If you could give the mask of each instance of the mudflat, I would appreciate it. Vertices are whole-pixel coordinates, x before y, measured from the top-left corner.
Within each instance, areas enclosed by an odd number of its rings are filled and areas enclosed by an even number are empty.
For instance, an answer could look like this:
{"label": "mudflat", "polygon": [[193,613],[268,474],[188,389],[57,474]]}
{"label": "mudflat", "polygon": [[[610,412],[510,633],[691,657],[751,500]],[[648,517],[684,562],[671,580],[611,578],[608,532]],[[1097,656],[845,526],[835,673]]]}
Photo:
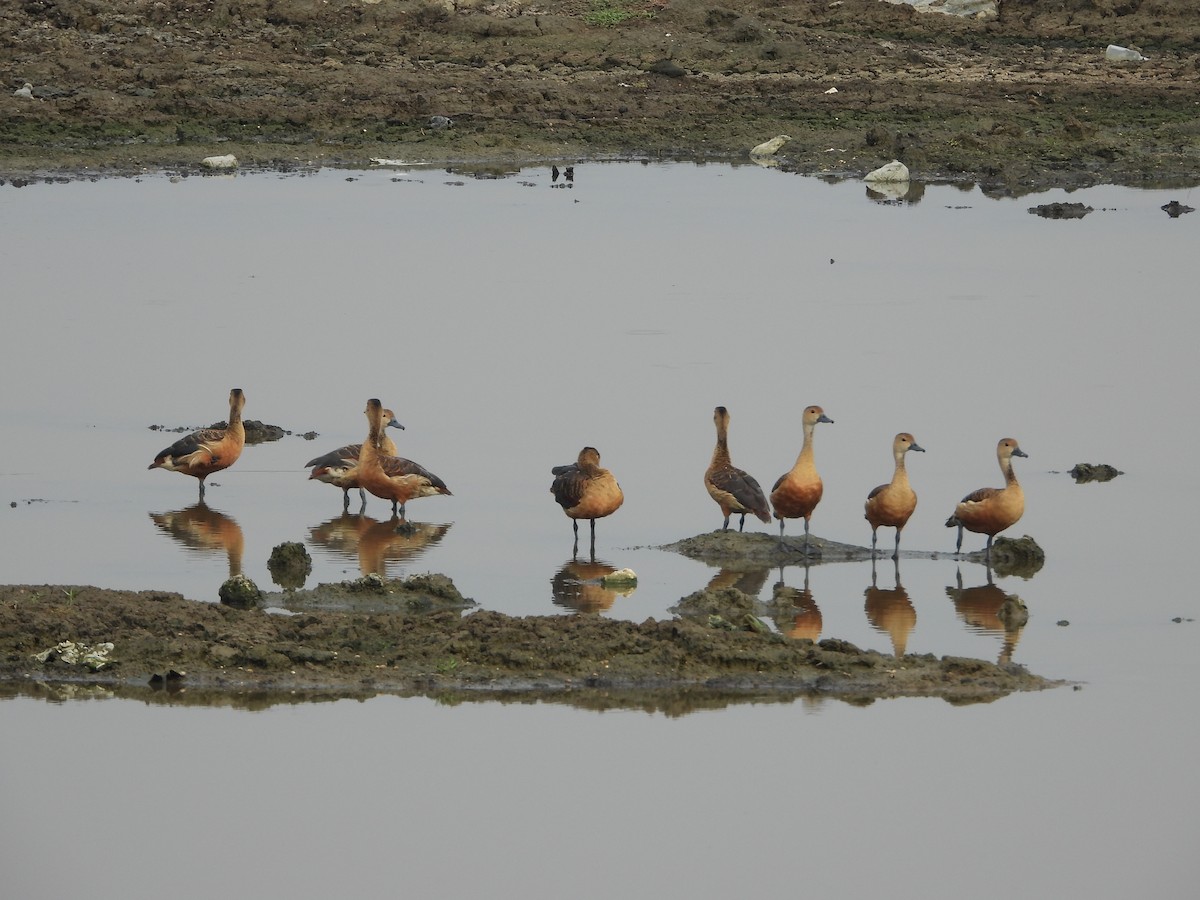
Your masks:
{"label": "mudflat", "polygon": [[[234,154],[242,166],[369,165],[372,158],[460,161],[579,160],[624,157],[738,159],[776,134],[790,136],[774,160],[797,172],[862,174],[897,158],[921,179],[962,179],[1000,193],[1105,182],[1168,186],[1194,183],[1200,162],[1200,7],[1188,0],[1000,0],[993,15],[961,19],[876,0],[770,4],[748,0],[704,4],[649,0],[295,0],[20,0],[0,7],[0,53],[8,86],[0,95],[0,171],[10,177],[194,167],[208,154]],[[1105,59],[1109,43],[1135,48],[1148,59],[1128,63]]]}

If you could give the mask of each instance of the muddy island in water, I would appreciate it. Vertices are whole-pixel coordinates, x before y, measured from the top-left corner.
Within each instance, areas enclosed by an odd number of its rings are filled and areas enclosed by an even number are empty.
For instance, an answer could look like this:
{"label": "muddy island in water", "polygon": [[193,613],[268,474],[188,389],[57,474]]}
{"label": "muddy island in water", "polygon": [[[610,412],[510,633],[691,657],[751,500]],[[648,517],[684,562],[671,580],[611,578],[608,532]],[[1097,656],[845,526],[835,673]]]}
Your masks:
{"label": "muddy island in water", "polygon": [[[956,703],[989,701],[1015,691],[1038,690],[1055,685],[1015,665],[928,654],[896,656],[858,648],[844,641],[794,639],[773,630],[758,616],[754,598],[730,587],[682,597],[674,619],[636,623],[587,614],[517,617],[476,608],[444,575],[424,575],[390,582],[373,576],[342,584],[268,594],[246,608],[190,600],[174,593],[50,585],[0,586],[0,692],[51,696],[93,690],[178,702],[267,704],[387,693],[451,699],[547,699],[595,708],[630,707],[680,711],[746,701],[767,702],[826,695],[854,702],[898,696],[937,696]],[[693,552],[709,538],[718,552],[728,552],[731,535],[718,532],[688,540]]]}

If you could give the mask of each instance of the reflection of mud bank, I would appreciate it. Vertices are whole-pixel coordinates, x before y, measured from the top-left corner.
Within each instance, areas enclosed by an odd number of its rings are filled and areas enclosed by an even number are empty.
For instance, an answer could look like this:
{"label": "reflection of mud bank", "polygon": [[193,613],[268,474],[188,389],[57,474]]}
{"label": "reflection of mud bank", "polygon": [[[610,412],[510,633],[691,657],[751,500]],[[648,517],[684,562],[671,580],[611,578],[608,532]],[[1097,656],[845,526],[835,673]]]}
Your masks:
{"label": "reflection of mud bank", "polygon": [[[494,612],[377,613],[311,612],[285,616],[191,601],[173,593],[113,591],[90,587],[4,586],[0,588],[0,682],[41,682],[142,688],[156,674],[179,672],[184,677],[167,682],[177,692],[230,691],[247,696],[268,690],[363,696],[379,693],[419,694],[439,697],[521,695],[603,707],[605,703],[666,710],[686,693],[697,703],[820,695],[859,700],[876,697],[938,696],[954,702],[987,701],[1014,691],[1042,689],[1053,684],[1016,667],[1001,667],[984,661],[927,655],[896,658],[827,639],[816,644],[753,631],[715,629],[684,620],[627,622],[597,616],[513,617]],[[37,663],[31,656],[66,639],[87,643],[113,641],[115,665],[92,674],[61,663]]]}
{"label": "reflection of mud bank", "polygon": [[[757,566],[771,567],[809,565],[832,562],[870,561],[873,553],[869,547],[840,543],[810,535],[807,554],[804,536],[785,537],[782,543],[778,537],[761,532],[745,533],[730,531],[716,531],[680,540],[657,548],[680,554],[721,568]],[[1044,563],[1044,552],[1030,536],[1017,539],[1000,537],[995,540],[991,556],[991,566],[999,575],[1015,574],[1030,578]],[[988,558],[983,550],[960,554],[936,551],[900,550],[901,559],[951,559],[985,564]]]}

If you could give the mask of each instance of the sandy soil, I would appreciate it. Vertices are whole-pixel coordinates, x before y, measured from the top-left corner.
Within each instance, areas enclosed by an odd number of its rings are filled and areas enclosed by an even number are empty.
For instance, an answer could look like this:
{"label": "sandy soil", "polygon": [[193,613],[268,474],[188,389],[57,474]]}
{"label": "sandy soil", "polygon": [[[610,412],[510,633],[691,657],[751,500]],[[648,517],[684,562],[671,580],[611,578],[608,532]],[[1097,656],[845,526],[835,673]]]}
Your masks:
{"label": "sandy soil", "polygon": [[[0,6],[0,66],[10,88],[0,95],[0,169],[18,180],[39,174],[138,170],[144,167],[193,168],[206,154],[234,153],[244,165],[367,164],[371,157],[456,161],[571,160],[624,155],[735,159],[775,133],[792,136],[779,160],[794,171],[860,174],[897,157],[920,177],[972,180],[996,192],[1018,193],[1049,184],[1193,184],[1200,164],[1200,5],[1188,0],[1002,0],[995,19],[957,19],[872,0],[676,2],[669,0],[163,0],[15,0]],[[1103,57],[1109,42],[1139,48],[1150,61],[1114,64]],[[449,128],[430,127],[433,115],[452,118]],[[11,94],[29,81],[32,98]]]}

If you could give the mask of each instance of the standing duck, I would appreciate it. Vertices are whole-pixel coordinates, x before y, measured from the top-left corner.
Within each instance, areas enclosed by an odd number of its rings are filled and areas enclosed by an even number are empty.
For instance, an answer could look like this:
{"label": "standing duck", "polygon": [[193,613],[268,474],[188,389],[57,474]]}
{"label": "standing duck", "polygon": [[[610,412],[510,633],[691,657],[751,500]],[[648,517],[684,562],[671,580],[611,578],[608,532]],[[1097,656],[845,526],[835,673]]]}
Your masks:
{"label": "standing duck", "polygon": [[[358,476],[358,461],[362,444],[350,444],[306,462],[306,468],[312,468],[309,479],[337,486],[343,490],[344,498],[343,509],[349,509],[349,490],[358,488],[361,502],[365,507],[366,498],[364,489],[360,486]],[[440,478],[413,461],[399,457],[396,445],[385,432],[381,445],[383,455],[399,459],[398,466],[404,474],[422,475],[430,480],[430,488],[417,496],[451,495],[451,491]],[[384,427],[393,427],[404,430],[404,426],[397,421],[391,410],[384,408],[383,413]]]}
{"label": "standing duck", "polygon": [[240,456],[245,442],[245,432],[241,417],[246,400],[241,389],[233,388],[229,396],[229,417],[227,426],[200,430],[180,439],[159,453],[147,469],[161,468],[196,477],[199,481],[199,497],[202,502],[205,494],[205,480],[208,475],[232,466]]}
{"label": "standing duck", "polygon": [[876,552],[877,529],[881,526],[896,528],[895,547],[891,559],[898,560],[898,555],[901,531],[914,511],[917,503],[917,497],[910,485],[905,466],[905,454],[909,451],[925,452],[910,433],[899,433],[894,438],[892,450],[895,462],[895,469],[891,483],[878,486],[870,492],[865,504],[865,517],[872,528],[872,558]]}
{"label": "standing duck", "polygon": [[591,548],[593,556],[595,551],[595,520],[610,515],[623,504],[623,492],[610,471],[600,467],[600,453],[593,447],[583,447],[575,463],[553,467],[551,474],[555,476],[550,489],[556,501],[573,521],[573,529],[575,536],[575,553],[578,545],[578,519],[589,519],[591,524]]}
{"label": "standing duck", "polygon": [[780,539],[782,543],[786,518],[803,518],[805,529],[805,553],[808,549],[810,516],[822,498],[823,485],[815,467],[813,451],[813,433],[817,422],[833,423],[820,406],[806,407],[803,413],[803,446],[792,469],[777,480],[769,497],[775,516],[780,522]]}
{"label": "standing duck", "polygon": [[704,476],[704,483],[710,495],[719,506],[724,516],[723,530],[728,530],[731,513],[740,513],[739,532],[743,530],[746,514],[751,513],[765,523],[770,523],[771,515],[766,497],[758,482],[746,472],[732,465],[727,442],[727,436],[730,417],[726,407],[717,406],[713,417],[717,433],[717,440],[710,464]]}
{"label": "standing duck", "polygon": [[1024,495],[1011,464],[1012,457],[1028,457],[1014,438],[1004,438],[999,441],[997,447],[997,458],[1006,483],[1004,488],[981,488],[965,496],[945,523],[947,527],[958,527],[956,553],[961,552],[963,529],[987,535],[986,553],[989,559],[994,536],[1017,522],[1022,517],[1024,509]]}
{"label": "standing duck", "polygon": [[361,445],[357,466],[357,479],[360,486],[376,496],[392,501],[392,516],[403,515],[405,505],[409,499],[441,493],[450,494],[444,485],[439,489],[428,475],[406,470],[408,461],[386,453],[386,445],[394,446],[384,433],[385,423],[385,411],[378,399],[369,399],[365,411],[369,426],[368,439]]}

